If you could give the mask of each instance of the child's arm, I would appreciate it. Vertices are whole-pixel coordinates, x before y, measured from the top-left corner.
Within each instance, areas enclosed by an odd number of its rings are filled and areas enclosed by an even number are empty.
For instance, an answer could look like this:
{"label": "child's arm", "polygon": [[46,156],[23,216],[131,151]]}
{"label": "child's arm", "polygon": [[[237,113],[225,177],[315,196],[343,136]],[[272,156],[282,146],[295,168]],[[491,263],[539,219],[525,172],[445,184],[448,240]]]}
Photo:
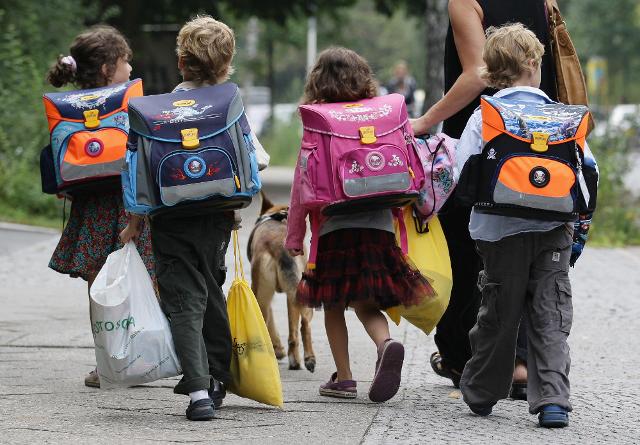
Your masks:
{"label": "child's arm", "polygon": [[456,162],[457,166],[454,170],[454,175],[456,182],[459,180],[461,173],[466,162],[471,156],[482,152],[483,145],[482,132],[481,110],[477,109],[470,118],[460,138],[456,147]]}
{"label": "child's arm", "polygon": [[[590,229],[593,213],[581,214],[575,222],[574,225],[574,230],[572,250],[570,260],[570,266],[574,267],[586,244],[588,237],[588,233]],[[596,161],[587,143],[585,143],[584,150],[584,163],[588,165],[593,166],[599,174],[599,170]]]}
{"label": "child's arm", "polygon": [[119,236],[121,243],[125,244],[132,240],[136,241],[142,230],[142,225],[144,221],[144,217],[140,215],[134,214],[130,214],[129,222],[126,227],[122,231]]}
{"label": "child's arm", "polygon": [[306,219],[308,212],[300,203],[300,186],[301,182],[300,161],[300,154],[295,168],[291,194],[289,210],[287,220],[287,234],[285,242],[285,247],[292,256],[303,255],[303,243],[306,232]]}

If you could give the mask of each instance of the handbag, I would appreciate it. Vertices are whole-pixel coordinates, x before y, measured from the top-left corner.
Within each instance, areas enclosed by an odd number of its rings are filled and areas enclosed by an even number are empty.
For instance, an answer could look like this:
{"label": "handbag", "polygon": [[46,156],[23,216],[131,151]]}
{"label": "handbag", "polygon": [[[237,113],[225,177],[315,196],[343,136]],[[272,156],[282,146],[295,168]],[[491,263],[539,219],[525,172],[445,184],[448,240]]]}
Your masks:
{"label": "handbag", "polygon": [[[585,80],[578,55],[571,39],[564,20],[561,14],[556,0],[546,0],[546,10],[548,15],[548,19],[550,43],[555,67],[556,88],[559,102],[571,105],[588,105],[587,89]],[[590,114],[587,134],[591,132],[596,125],[591,114]]]}

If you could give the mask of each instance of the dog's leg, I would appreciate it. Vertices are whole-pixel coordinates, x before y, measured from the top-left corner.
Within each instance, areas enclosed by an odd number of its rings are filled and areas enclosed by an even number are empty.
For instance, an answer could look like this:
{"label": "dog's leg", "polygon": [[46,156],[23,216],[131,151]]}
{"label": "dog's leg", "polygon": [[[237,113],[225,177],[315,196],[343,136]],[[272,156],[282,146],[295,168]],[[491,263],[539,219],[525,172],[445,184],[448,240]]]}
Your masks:
{"label": "dog's leg", "polygon": [[288,322],[289,326],[288,352],[289,362],[289,369],[297,370],[301,368],[300,361],[300,351],[299,330],[301,315],[299,306],[295,300],[295,291],[288,291],[287,296]]}
{"label": "dog's leg", "polygon": [[304,350],[304,360],[305,368],[311,372],[314,372],[316,364],[316,359],[312,343],[311,326],[311,322],[313,315],[313,309],[310,308],[300,307],[301,319],[301,333]]}
{"label": "dog's leg", "polygon": [[253,259],[251,267],[252,282],[251,286],[259,305],[269,333],[277,360],[279,360],[285,357],[285,351],[278,333],[271,305],[275,291],[275,278],[268,264],[265,264],[266,258],[262,257],[258,257]]}

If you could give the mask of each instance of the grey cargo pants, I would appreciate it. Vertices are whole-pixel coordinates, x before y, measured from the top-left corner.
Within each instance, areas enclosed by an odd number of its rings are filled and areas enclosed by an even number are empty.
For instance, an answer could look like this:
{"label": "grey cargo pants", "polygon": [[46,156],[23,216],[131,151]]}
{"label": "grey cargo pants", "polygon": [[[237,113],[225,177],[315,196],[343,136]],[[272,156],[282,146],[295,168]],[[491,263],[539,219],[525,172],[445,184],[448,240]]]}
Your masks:
{"label": "grey cargo pants", "polygon": [[570,366],[569,348],[567,341],[572,322],[572,308],[571,289],[568,274],[573,232],[564,225],[547,232],[529,232],[510,236],[496,242],[477,241],[477,248],[484,262],[484,271],[479,274],[478,285],[482,291],[482,301],[476,324],[469,333],[472,356],[465,366],[460,385],[464,401],[470,405],[492,405],[508,396],[514,367],[517,333],[523,311],[528,320],[528,386],[527,395],[530,413],[535,414],[546,404],[556,404],[571,410],[569,401],[570,387],[568,377]]}

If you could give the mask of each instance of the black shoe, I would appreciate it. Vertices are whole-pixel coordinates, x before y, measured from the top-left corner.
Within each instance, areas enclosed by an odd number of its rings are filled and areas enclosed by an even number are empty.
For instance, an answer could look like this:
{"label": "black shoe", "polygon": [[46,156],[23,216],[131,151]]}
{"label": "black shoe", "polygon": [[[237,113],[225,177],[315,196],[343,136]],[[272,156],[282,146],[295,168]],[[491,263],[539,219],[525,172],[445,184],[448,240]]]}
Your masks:
{"label": "black shoe", "polygon": [[493,405],[471,405],[470,403],[469,407],[472,412],[480,416],[485,417],[491,414]]}
{"label": "black shoe", "polygon": [[212,400],[216,409],[220,408],[223,404],[223,400],[226,396],[226,389],[223,383],[219,381],[219,389],[215,390],[212,381],[209,391],[209,396]]}
{"label": "black shoe", "polygon": [[513,382],[511,388],[509,395],[510,398],[516,400],[522,400],[527,401],[527,383],[523,383]]}
{"label": "black shoe", "polygon": [[212,420],[214,417],[214,406],[213,401],[209,398],[204,398],[206,399],[201,399],[195,402],[191,402],[186,410],[186,415],[187,419],[194,421],[203,421]]}

